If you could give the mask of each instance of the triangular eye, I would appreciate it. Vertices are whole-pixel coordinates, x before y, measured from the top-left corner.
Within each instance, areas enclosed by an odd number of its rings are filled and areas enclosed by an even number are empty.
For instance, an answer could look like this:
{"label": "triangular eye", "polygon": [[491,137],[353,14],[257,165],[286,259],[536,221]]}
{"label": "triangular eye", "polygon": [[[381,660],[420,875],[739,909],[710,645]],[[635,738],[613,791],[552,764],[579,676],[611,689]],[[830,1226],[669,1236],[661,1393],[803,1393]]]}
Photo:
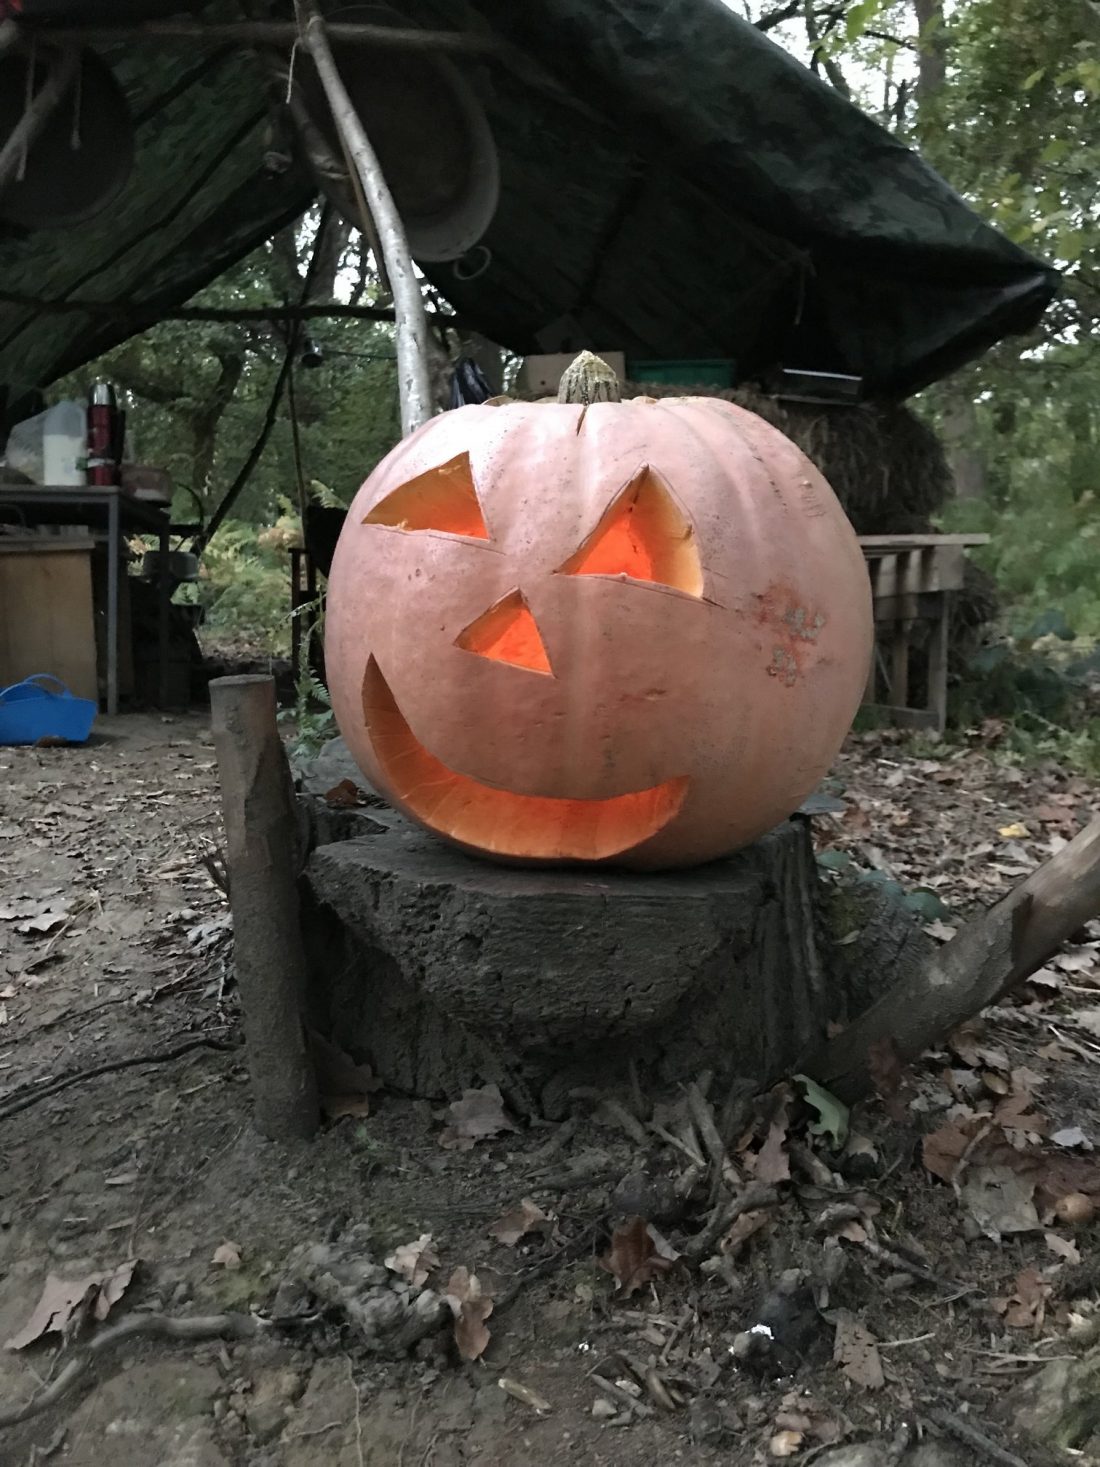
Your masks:
{"label": "triangular eye", "polygon": [[678,506],[666,482],[647,464],[634,476],[606,510],[595,529],[559,569],[562,574],[619,577],[669,586],[696,597],[702,595],[703,575],[692,526]]}
{"label": "triangular eye", "polygon": [[533,616],[522,593],[517,590],[510,593],[492,606],[462,631],[455,640],[458,647],[485,657],[541,673],[553,675],[547,653]]}
{"label": "triangular eye", "polygon": [[475,488],[468,453],[463,453],[446,463],[423,473],[405,483],[381,500],[364,518],[363,524],[383,525],[407,531],[433,531],[486,540],[490,539]]}

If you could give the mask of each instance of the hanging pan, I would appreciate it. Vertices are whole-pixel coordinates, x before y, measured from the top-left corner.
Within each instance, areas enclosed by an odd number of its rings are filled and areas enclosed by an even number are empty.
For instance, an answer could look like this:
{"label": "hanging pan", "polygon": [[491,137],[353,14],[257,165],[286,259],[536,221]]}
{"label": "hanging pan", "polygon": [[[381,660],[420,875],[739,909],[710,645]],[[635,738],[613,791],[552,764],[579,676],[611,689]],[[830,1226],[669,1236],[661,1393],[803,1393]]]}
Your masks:
{"label": "hanging pan", "polygon": [[[107,64],[91,50],[82,50],[76,77],[28,148],[22,177],[12,181],[0,193],[0,221],[30,230],[81,224],[107,208],[125,184],[133,166],[134,134],[126,99]],[[0,57],[0,149],[18,124],[30,98],[40,92],[52,68],[60,64],[61,52],[54,47],[38,44]]]}
{"label": "hanging pan", "polygon": [[[458,68],[446,57],[434,52],[333,40],[333,51],[339,71],[377,156],[407,232],[411,254],[426,263],[457,259],[478,242],[494,215],[500,195],[496,145],[480,102]],[[300,57],[296,67],[306,111],[342,166],[343,156],[324,93],[312,64]],[[349,5],[325,11],[328,22],[408,25],[391,10],[377,5]],[[359,213],[342,179],[335,181],[316,170],[318,184],[350,222],[359,226]]]}

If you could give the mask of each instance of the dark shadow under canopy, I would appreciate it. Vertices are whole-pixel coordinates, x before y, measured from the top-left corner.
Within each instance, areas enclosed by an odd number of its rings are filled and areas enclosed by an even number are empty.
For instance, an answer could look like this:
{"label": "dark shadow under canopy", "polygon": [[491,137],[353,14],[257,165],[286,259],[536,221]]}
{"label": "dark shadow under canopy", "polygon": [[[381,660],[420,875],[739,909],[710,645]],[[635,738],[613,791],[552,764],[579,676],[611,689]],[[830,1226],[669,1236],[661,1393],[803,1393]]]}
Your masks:
{"label": "dark shadow under canopy", "polygon": [[[426,275],[478,331],[517,352],[622,348],[635,359],[732,358],[743,381],[778,365],[858,375],[871,398],[902,398],[978,355],[1005,335],[1030,330],[1057,290],[1057,273],[987,226],[927,164],[718,0],[398,0],[405,24],[494,35],[510,50],[459,62],[485,105],[501,157],[501,203],[483,241],[464,262],[425,266]],[[0,225],[0,386],[10,409],[28,392],[94,357],[188,298],[308,206],[315,188],[303,164],[291,155],[290,130],[263,66],[242,46],[142,39],[95,43],[125,91],[136,126],[135,167],[121,195],[102,213],[81,226],[21,233]],[[22,0],[23,31],[46,35],[53,24],[94,26],[180,12],[164,0]],[[43,310],[12,298],[48,303],[69,299],[126,303],[118,318]],[[228,6],[191,5],[195,18],[225,18]]]}

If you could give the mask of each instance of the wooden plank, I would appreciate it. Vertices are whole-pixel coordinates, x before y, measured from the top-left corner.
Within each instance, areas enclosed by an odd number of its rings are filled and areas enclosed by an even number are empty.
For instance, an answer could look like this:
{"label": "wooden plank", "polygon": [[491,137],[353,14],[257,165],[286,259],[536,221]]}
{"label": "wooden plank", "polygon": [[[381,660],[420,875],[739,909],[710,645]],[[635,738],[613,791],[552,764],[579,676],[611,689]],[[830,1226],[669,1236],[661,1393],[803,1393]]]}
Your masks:
{"label": "wooden plank", "polygon": [[894,535],[870,535],[857,537],[861,546],[867,549],[884,551],[943,546],[973,547],[988,544],[991,538],[990,534],[965,534]]}
{"label": "wooden plank", "polygon": [[60,538],[37,552],[0,553],[0,686],[7,686],[35,673],[51,673],[60,678],[76,696],[97,700],[97,666],[92,591],[91,553],[79,540],[73,544]]}
{"label": "wooden plank", "polygon": [[884,704],[868,704],[867,711],[888,720],[898,727],[920,730],[936,730],[936,716],[932,711]]}

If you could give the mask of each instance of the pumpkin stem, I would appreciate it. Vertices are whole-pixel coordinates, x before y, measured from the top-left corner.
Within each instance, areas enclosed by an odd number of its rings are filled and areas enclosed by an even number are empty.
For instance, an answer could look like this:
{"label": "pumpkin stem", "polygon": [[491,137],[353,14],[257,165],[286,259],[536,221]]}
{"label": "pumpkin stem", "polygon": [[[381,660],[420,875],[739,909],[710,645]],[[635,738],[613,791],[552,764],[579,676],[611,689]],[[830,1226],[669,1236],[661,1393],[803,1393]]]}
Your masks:
{"label": "pumpkin stem", "polygon": [[580,353],[562,374],[559,385],[557,402],[587,406],[598,402],[619,402],[621,398],[620,386],[616,373],[607,363],[590,351],[585,350]]}

